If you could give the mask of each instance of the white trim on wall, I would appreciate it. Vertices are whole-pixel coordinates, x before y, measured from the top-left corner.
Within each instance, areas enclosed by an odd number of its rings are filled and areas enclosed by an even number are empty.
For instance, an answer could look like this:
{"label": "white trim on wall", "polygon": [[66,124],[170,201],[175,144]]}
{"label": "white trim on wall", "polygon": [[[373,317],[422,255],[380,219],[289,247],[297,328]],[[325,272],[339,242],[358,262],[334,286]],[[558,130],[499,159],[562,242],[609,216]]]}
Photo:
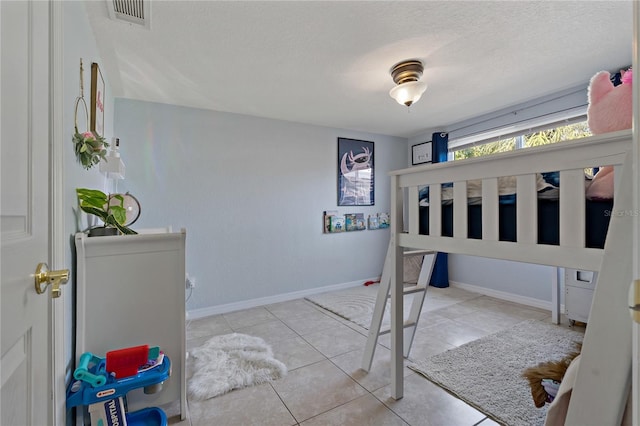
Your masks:
{"label": "white trim on wall", "polygon": [[[450,286],[491,297],[528,306],[551,311],[552,309],[552,302],[533,298],[496,290],[476,285],[453,281],[449,281]],[[560,305],[561,312],[565,311],[564,305]]]}
{"label": "white trim on wall", "polygon": [[[271,296],[247,300],[226,304],[191,310],[187,311],[187,319],[192,320],[220,314],[272,304],[298,299],[317,294],[328,292],[341,290],[358,286],[367,281],[378,281],[381,277],[372,278],[354,281],[322,287],[287,293]],[[197,287],[192,290],[197,291]]]}

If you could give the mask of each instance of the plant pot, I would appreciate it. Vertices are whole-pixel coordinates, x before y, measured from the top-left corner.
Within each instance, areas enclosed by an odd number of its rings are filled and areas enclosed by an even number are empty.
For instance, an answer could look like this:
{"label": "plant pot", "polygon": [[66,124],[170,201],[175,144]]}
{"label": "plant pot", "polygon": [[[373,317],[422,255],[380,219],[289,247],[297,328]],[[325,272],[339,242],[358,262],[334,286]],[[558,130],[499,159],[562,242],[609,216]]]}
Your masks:
{"label": "plant pot", "polygon": [[118,235],[120,231],[116,228],[112,227],[96,227],[98,228],[94,228],[90,229],[88,236],[90,237],[99,236],[111,236]]}

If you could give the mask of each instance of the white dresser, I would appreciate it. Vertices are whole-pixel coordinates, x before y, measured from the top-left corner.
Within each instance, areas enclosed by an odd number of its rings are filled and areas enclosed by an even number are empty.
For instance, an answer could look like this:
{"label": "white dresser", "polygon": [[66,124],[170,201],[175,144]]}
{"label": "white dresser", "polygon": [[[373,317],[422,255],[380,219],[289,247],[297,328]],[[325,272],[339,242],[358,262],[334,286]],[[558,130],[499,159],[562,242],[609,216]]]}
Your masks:
{"label": "white dresser", "polygon": [[185,418],[186,413],[185,340],[185,250],[186,230],[176,233],[164,233],[95,237],[88,237],[83,233],[76,234],[75,239],[77,264],[76,269],[76,363],[85,351],[104,358],[106,351],[141,345],[158,346],[171,359],[172,373],[160,392],[147,395],[140,389],[132,391],[127,395],[128,409],[132,411],[151,406],[158,406],[172,402],[179,402],[181,418]]}

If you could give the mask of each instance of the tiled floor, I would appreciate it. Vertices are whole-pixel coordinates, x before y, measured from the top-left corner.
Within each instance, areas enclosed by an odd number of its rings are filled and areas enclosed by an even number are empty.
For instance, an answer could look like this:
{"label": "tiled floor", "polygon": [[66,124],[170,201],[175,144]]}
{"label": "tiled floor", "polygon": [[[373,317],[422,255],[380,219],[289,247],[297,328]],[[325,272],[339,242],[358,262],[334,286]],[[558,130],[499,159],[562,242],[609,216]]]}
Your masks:
{"label": "tiled floor", "polygon": [[[396,401],[390,397],[390,365],[389,336],[381,336],[371,370],[368,374],[359,368],[368,331],[307,301],[300,299],[191,321],[187,330],[187,348],[194,348],[212,336],[236,332],[261,337],[273,347],[275,357],[287,365],[289,371],[286,377],[273,382],[234,391],[205,401],[188,401],[189,418],[181,423],[177,416],[170,417],[170,424],[185,426],[294,425],[353,425],[488,426],[497,424],[480,412],[405,367],[404,398]],[[410,355],[410,359],[422,359],[530,319],[550,321],[550,312],[495,299],[455,288],[441,289],[430,287]]]}

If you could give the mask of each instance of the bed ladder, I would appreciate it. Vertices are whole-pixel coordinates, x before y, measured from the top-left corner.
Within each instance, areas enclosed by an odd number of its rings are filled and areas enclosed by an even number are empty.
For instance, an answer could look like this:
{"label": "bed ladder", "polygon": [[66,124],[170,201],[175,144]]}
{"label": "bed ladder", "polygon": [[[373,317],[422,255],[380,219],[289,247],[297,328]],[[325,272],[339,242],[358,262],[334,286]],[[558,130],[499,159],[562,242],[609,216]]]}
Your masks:
{"label": "bed ladder", "polygon": [[[402,296],[415,293],[407,320],[403,323],[404,335],[404,357],[408,356],[410,351],[428,286],[435,262],[437,252],[429,250],[405,250],[402,256],[423,256],[422,265],[416,285],[404,283]],[[390,244],[386,255],[372,319],[370,324],[368,337],[362,361],[362,369],[368,372],[371,367],[379,336],[391,333],[389,327],[381,328],[382,322],[390,293],[391,276],[392,272],[391,263],[391,258],[393,251],[392,245]]]}

